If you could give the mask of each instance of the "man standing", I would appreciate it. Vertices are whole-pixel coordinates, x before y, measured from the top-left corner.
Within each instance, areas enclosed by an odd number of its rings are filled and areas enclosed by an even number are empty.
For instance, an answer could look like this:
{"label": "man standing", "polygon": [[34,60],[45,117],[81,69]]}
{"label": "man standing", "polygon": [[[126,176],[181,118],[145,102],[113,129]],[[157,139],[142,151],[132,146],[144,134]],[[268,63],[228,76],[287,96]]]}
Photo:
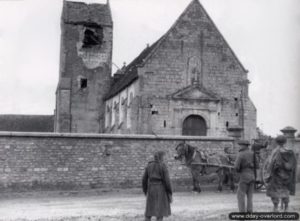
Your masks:
{"label": "man standing", "polygon": [[296,157],[293,150],[288,149],[285,146],[287,140],[285,136],[279,134],[276,138],[277,147],[273,151],[269,159],[267,170],[268,175],[265,180],[267,184],[267,193],[266,191],[267,196],[271,197],[274,206],[273,209],[274,212],[278,212],[278,208],[279,200],[281,199],[284,205],[284,211],[288,211],[289,195],[295,195],[296,173],[297,162]]}
{"label": "man standing", "polygon": [[154,160],[149,162],[145,170],[142,182],[143,186],[143,193],[147,196],[145,216],[145,221],[150,221],[152,216],[156,217],[157,221],[162,221],[164,216],[169,216],[171,213],[170,204],[172,201],[172,189],[169,176],[168,170],[165,164],[163,158],[166,152],[161,151],[157,151],[154,155]]}
{"label": "man standing", "polygon": [[[255,161],[254,154],[249,148],[250,143],[246,140],[239,140],[238,143],[240,147],[238,155],[234,166],[236,170],[239,174],[239,181],[237,195],[239,212],[253,212],[253,195],[255,183],[255,177],[254,173]],[[247,197],[247,207],[246,209],[245,201],[245,197]]]}

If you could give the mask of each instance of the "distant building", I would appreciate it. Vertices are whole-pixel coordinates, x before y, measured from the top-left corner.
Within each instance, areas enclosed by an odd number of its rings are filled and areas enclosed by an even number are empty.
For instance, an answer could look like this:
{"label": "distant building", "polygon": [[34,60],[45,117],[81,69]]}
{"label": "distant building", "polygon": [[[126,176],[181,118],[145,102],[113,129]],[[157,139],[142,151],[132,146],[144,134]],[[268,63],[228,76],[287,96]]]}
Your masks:
{"label": "distant building", "polygon": [[198,0],[193,0],[188,6],[169,30],[157,41],[143,50],[130,64],[124,67],[111,78],[113,24],[109,4],[88,4],[64,1],[61,26],[62,27],[61,44],[60,74],[56,95],[55,132],[61,132],[154,134],[185,135],[196,135],[222,137],[228,136],[228,128],[232,126],[238,126],[244,129],[244,138],[256,138],[256,109],[248,95],[249,82],[246,70],[238,59]]}
{"label": "distant building", "polygon": [[29,132],[53,132],[54,130],[54,116],[52,115],[0,115],[0,131],[8,131]]}

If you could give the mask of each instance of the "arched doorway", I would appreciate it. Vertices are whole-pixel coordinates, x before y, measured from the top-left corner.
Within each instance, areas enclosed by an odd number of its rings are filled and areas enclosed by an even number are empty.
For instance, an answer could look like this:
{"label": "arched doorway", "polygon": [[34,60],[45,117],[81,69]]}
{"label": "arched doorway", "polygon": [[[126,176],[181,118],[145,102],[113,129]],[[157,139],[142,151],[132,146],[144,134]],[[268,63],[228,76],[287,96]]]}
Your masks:
{"label": "arched doorway", "polygon": [[206,122],[204,118],[198,115],[190,115],[184,120],[183,124],[182,135],[195,136],[206,136],[207,134],[207,127]]}

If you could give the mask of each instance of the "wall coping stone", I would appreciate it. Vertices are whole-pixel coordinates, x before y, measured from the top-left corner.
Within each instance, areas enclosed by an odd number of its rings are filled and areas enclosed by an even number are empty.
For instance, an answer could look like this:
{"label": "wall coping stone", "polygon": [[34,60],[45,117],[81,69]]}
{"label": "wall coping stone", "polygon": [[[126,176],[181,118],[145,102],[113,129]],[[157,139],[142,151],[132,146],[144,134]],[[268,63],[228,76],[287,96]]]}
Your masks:
{"label": "wall coping stone", "polygon": [[189,140],[194,141],[192,140],[215,141],[234,141],[234,139],[233,138],[225,137],[218,137],[196,136],[190,136],[168,135],[148,135],[142,134],[144,135],[138,134],[104,134],[82,133],[54,133],[32,132],[2,132],[4,131],[0,132],[0,138],[3,137],[25,137],[48,138],[72,138],[79,139],[77,138],[88,139],[96,138],[105,139],[134,139],[157,140]]}

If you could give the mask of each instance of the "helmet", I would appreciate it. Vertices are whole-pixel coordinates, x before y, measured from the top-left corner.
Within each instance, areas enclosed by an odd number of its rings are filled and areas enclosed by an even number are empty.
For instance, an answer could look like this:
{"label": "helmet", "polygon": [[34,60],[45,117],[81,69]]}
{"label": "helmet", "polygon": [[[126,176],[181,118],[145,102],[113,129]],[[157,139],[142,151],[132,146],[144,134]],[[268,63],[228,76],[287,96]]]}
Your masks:
{"label": "helmet", "polygon": [[285,144],[287,142],[287,138],[283,135],[280,135],[275,138],[275,139],[278,144]]}
{"label": "helmet", "polygon": [[251,145],[253,146],[251,147],[253,151],[258,152],[263,148],[266,148],[266,144],[263,144],[255,142]]}

